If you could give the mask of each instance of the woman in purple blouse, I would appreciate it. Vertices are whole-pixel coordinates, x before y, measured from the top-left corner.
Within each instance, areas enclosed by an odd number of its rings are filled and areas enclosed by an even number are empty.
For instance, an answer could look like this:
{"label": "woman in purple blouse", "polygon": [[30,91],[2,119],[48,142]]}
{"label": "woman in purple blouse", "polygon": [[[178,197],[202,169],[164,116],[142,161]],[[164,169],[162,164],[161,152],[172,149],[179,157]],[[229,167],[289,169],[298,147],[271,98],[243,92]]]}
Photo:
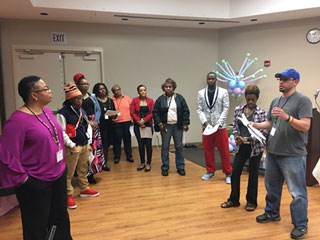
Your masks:
{"label": "woman in purple blouse", "polygon": [[63,135],[62,129],[55,119],[51,110],[45,107],[53,98],[51,91],[43,80],[36,76],[30,76],[22,79],[19,83],[18,88],[19,94],[22,98],[25,104],[18,110],[14,112],[4,125],[3,132],[0,138],[0,183],[2,188],[16,187],[16,194],[20,206],[23,230],[23,239],[28,240],[59,239],[67,240],[71,239],[69,216],[67,210],[66,174]]}

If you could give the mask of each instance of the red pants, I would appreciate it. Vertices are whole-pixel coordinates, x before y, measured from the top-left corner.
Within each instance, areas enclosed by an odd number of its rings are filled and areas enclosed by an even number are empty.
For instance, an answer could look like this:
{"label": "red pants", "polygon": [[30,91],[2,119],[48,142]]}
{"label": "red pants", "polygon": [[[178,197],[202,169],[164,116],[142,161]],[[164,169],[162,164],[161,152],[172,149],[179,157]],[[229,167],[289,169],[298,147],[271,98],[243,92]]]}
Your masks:
{"label": "red pants", "polygon": [[206,136],[207,135],[202,135],[203,146],[204,150],[206,165],[207,172],[215,172],[215,160],[214,149],[215,145],[217,146],[220,156],[222,164],[223,172],[224,173],[232,173],[232,168],[230,158],[229,148],[228,135],[227,131],[224,127],[224,129],[220,129],[215,132],[214,134]]}

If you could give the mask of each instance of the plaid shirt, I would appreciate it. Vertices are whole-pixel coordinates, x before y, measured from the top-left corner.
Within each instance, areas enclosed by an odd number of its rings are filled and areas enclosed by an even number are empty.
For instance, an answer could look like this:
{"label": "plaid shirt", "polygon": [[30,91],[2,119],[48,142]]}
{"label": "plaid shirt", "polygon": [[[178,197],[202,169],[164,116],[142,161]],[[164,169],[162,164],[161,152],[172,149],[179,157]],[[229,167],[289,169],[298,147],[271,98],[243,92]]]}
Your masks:
{"label": "plaid shirt", "polygon": [[[239,106],[235,108],[234,118],[233,127],[233,133],[234,137],[240,136],[240,132],[238,124],[238,119],[242,114],[246,105],[242,106]],[[267,120],[267,114],[264,110],[257,106],[253,113],[253,121],[257,123],[263,122]],[[252,149],[250,158],[251,157],[256,156],[265,150],[264,149],[265,145],[261,143],[257,140],[253,140],[255,141],[251,141],[251,149]],[[267,130],[260,130],[260,132],[265,136],[269,135]]]}

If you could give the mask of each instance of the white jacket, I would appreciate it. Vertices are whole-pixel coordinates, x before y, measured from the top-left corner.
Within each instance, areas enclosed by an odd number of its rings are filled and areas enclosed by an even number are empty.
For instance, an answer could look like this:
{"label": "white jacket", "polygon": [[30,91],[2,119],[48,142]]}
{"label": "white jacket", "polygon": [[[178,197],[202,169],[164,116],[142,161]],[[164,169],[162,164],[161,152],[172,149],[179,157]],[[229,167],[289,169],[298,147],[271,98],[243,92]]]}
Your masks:
{"label": "white jacket", "polygon": [[220,124],[219,129],[226,128],[226,122],[229,106],[229,96],[227,90],[223,88],[216,86],[215,94],[214,94],[212,106],[211,110],[209,106],[208,93],[208,89],[207,87],[203,89],[198,92],[197,111],[198,117],[203,125],[205,122],[209,122],[214,125]]}

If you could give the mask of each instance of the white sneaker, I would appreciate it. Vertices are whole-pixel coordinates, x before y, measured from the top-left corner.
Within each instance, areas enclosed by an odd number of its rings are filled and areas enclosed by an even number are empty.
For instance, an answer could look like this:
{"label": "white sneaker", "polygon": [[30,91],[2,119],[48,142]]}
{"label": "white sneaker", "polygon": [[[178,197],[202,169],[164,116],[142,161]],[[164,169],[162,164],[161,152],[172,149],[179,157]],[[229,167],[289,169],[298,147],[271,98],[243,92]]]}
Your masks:
{"label": "white sneaker", "polygon": [[204,175],[203,175],[201,179],[206,181],[207,180],[208,180],[213,177],[214,177],[214,173],[212,172],[208,172]]}
{"label": "white sneaker", "polygon": [[231,184],[231,174],[226,174],[226,182],[227,184]]}

